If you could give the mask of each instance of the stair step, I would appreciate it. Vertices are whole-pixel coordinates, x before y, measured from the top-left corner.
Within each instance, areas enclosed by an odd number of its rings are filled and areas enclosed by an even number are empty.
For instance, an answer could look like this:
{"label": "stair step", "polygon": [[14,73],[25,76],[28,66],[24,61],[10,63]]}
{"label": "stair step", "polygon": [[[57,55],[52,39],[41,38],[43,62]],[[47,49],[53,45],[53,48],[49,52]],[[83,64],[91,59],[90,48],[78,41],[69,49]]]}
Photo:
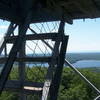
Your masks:
{"label": "stair step", "polygon": [[8,80],[5,86],[4,90],[7,91],[10,89],[10,90],[18,92],[22,90],[24,92],[22,93],[29,94],[42,94],[43,85],[45,85],[43,83],[33,82],[26,81],[22,84],[24,85],[22,86],[20,81],[16,80]]}

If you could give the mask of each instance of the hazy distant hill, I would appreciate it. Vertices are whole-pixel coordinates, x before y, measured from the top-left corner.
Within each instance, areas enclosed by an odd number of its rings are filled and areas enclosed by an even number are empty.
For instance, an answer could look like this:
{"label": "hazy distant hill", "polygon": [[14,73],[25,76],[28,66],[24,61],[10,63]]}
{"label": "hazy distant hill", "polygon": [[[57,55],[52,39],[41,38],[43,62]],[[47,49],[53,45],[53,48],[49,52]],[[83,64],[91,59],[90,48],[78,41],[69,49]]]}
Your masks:
{"label": "hazy distant hill", "polygon": [[[100,53],[67,53],[66,56],[67,60],[71,63],[74,63],[81,60],[100,60]],[[27,55],[30,56],[35,56],[37,55],[29,54]],[[36,56],[44,56],[43,54],[39,54]],[[52,55],[46,54],[45,56],[50,56]],[[3,57],[3,56],[4,55],[0,56]]]}
{"label": "hazy distant hill", "polygon": [[100,53],[68,53],[67,55],[66,53],[66,58],[67,58],[69,62],[74,63],[80,60],[100,60]]}
{"label": "hazy distant hill", "polygon": [[[100,60],[100,53],[67,53],[66,56],[67,60],[71,63],[74,63],[81,60]],[[43,54],[39,54],[36,56],[43,56]],[[52,56],[48,54],[47,54],[44,56]],[[28,54],[28,56],[32,56],[32,54]],[[34,56],[34,55],[33,54],[33,56]]]}

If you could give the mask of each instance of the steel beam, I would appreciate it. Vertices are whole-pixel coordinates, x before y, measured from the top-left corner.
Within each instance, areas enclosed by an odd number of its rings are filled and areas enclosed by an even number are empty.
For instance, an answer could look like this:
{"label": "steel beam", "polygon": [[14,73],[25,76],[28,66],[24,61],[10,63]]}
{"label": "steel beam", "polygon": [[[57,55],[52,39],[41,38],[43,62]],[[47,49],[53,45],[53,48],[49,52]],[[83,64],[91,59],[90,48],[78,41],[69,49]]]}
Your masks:
{"label": "steel beam", "polygon": [[[16,57],[15,61],[18,62],[50,62],[51,61],[51,57]],[[1,57],[0,60],[0,64],[2,64],[6,62],[8,58],[9,57]]]}
{"label": "steel beam", "polygon": [[[20,88],[21,90],[21,84],[19,80],[8,80],[5,86],[5,88],[10,88],[11,87],[17,89],[18,88],[19,89]],[[32,87],[42,88],[43,87],[43,83],[37,82],[28,81],[24,81],[23,84],[23,86]]]}
{"label": "steel beam", "polygon": [[[42,39],[52,39],[52,40],[56,40],[56,37],[58,37],[58,35],[61,35],[56,33],[45,33],[45,34],[31,34],[31,35],[27,35],[25,36],[24,40],[40,40],[41,39],[42,40]],[[18,38],[18,36],[10,36],[10,37],[5,37],[5,39],[7,43],[12,43],[15,42],[16,38]],[[60,37],[60,36],[59,36]]]}

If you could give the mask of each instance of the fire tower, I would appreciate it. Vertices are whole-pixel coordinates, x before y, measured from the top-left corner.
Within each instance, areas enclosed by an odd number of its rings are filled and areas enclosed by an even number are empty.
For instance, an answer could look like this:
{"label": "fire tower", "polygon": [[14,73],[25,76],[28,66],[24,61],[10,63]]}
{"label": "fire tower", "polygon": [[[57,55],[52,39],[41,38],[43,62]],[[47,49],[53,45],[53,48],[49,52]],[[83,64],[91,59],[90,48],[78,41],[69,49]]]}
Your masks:
{"label": "fire tower", "polygon": [[[3,90],[9,90],[17,92],[20,96],[19,97],[20,100],[27,100],[28,96],[28,95],[32,95],[34,100],[57,100],[59,87],[63,68],[64,64],[64,62],[68,65],[86,81],[96,92],[100,94],[100,91],[90,82],[76,69],[66,60],[65,59],[66,50],[69,36],[65,35],[64,28],[66,22],[70,24],[73,24],[73,20],[75,19],[94,18],[100,17],[100,1],[98,0],[86,0],[53,0],[1,0],[0,3],[0,18],[11,22],[5,35],[1,42],[0,47],[0,53],[1,55],[4,51],[4,55],[0,57],[0,64],[2,64],[2,67],[0,75],[0,92],[2,93]],[[10,77],[10,73],[14,70],[13,69],[14,66],[18,66],[16,68],[18,71],[18,78],[16,81],[14,78]],[[12,44],[12,46],[9,53],[7,46],[8,44]],[[28,49],[32,51],[31,56],[25,52]],[[32,68],[38,71],[35,73],[31,71]],[[45,76],[39,77],[37,76],[41,73]],[[26,76],[28,72],[31,72],[30,76]],[[31,78],[31,74],[35,74],[33,78]]]}

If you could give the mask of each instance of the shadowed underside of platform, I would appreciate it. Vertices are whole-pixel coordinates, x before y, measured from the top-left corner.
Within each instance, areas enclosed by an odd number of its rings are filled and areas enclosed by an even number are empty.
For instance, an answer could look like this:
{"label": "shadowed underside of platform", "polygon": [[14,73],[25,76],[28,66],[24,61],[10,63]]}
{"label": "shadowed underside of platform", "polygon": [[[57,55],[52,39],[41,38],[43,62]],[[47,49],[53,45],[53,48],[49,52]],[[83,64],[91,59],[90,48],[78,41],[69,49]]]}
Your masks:
{"label": "shadowed underside of platform", "polygon": [[0,18],[5,20],[12,21],[16,23],[20,23],[25,18],[28,13],[29,12],[31,11],[32,12],[32,16],[31,23],[39,22],[52,21],[56,21],[61,19],[62,15],[63,12],[64,16],[64,17],[67,22],[72,23],[71,21],[74,19],[78,19],[91,18],[96,18],[100,17],[100,0],[1,0],[0,3]]}

